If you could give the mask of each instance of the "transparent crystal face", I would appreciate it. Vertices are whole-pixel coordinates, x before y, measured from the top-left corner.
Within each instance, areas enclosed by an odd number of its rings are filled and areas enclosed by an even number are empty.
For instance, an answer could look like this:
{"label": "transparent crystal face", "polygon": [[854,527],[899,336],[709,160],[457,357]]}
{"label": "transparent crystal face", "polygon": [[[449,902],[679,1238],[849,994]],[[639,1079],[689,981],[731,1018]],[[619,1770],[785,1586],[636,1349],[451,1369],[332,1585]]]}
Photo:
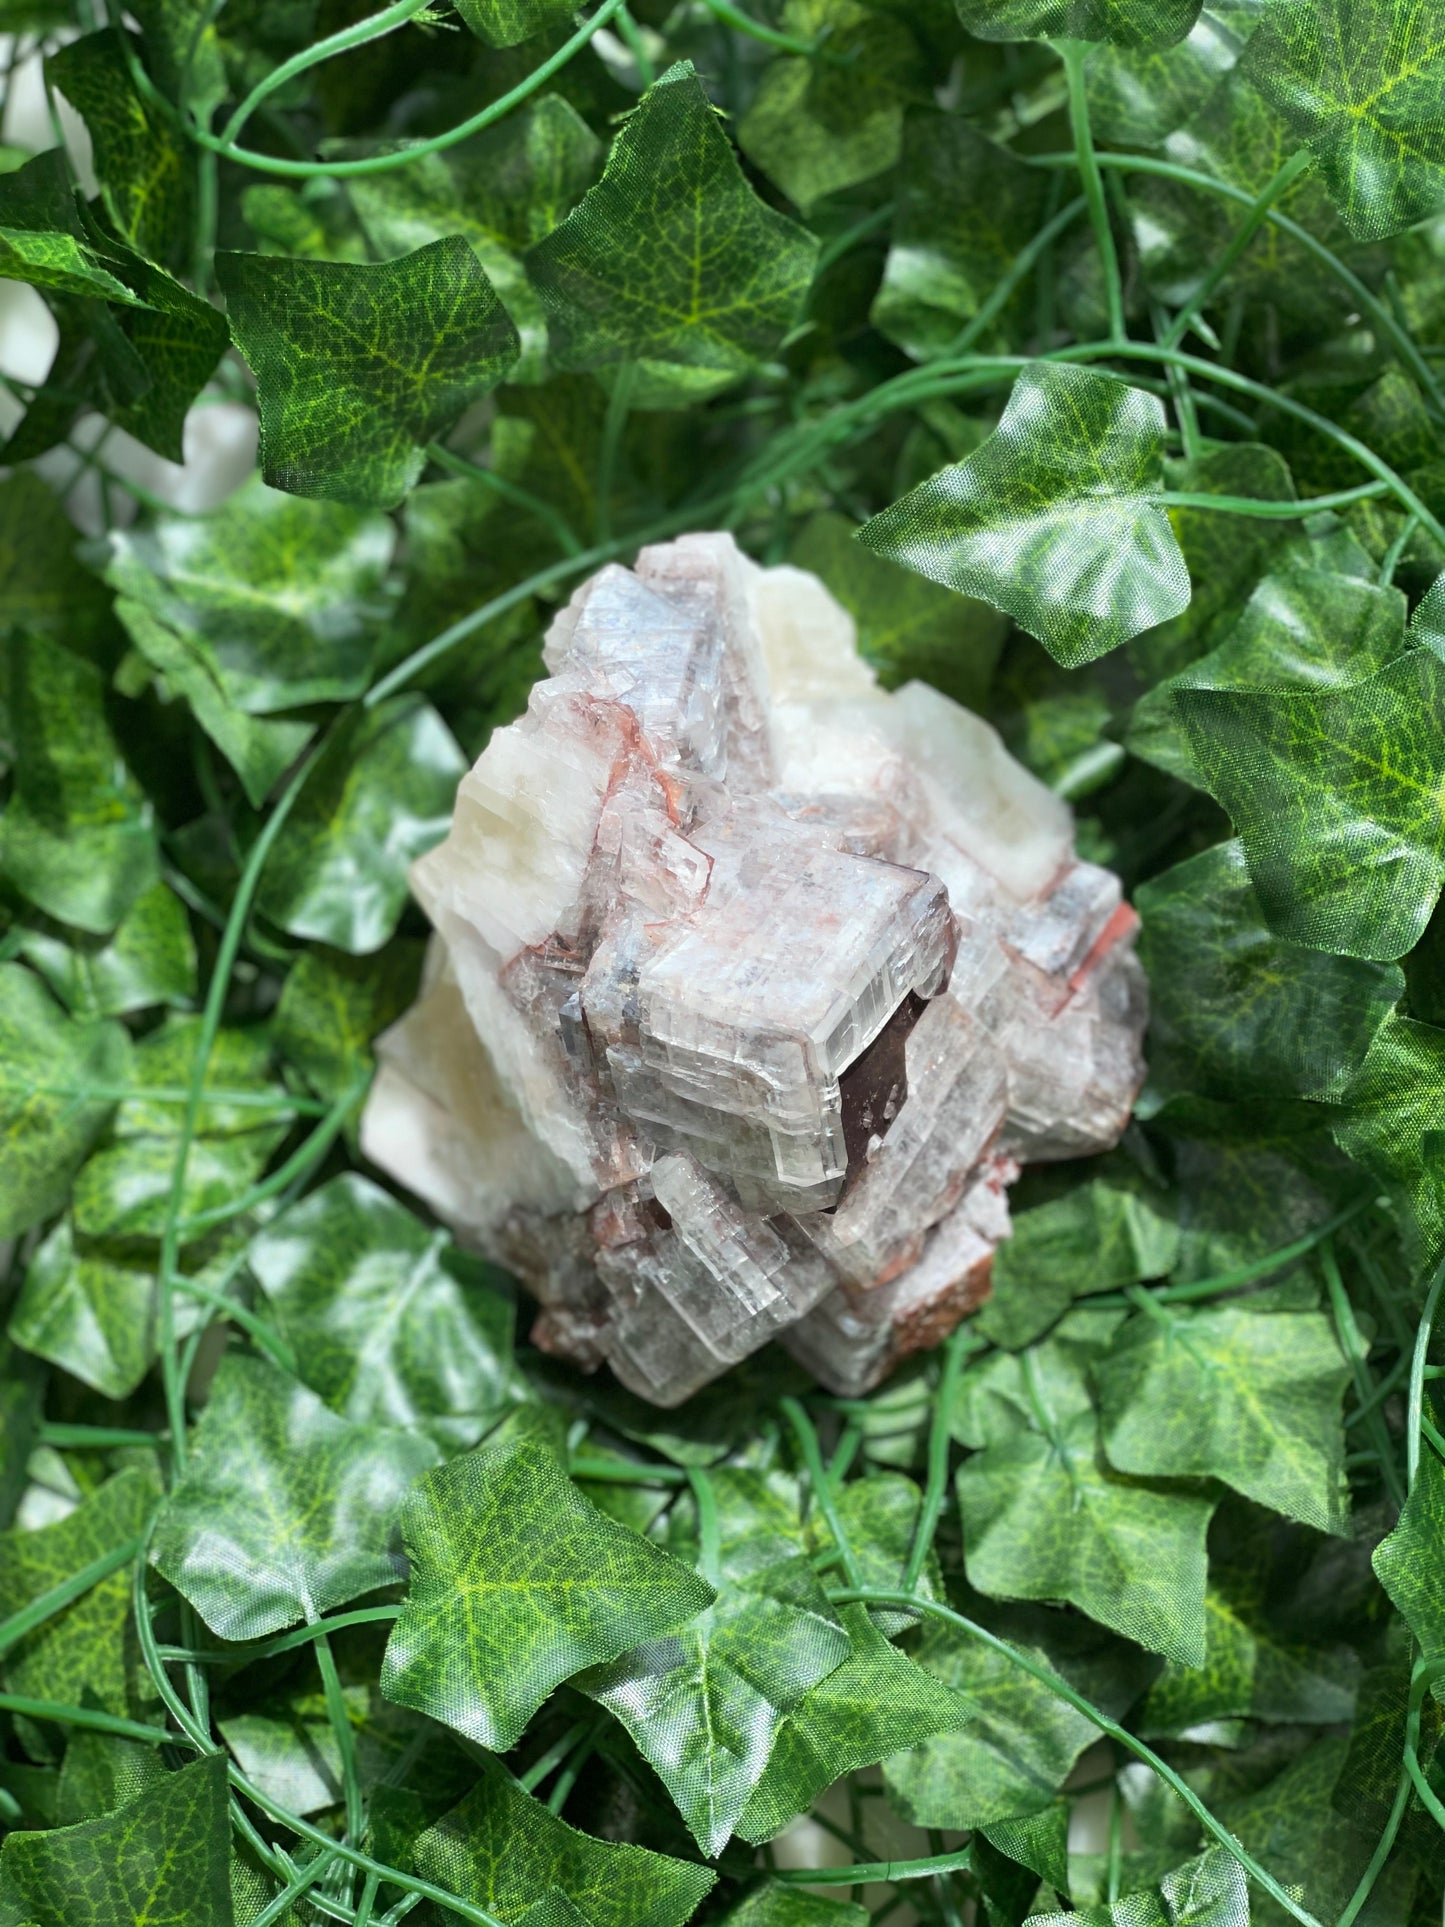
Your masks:
{"label": "transparent crystal face", "polygon": [[775,1336],[836,1391],[866,1390],[911,1350],[937,1342],[987,1291],[991,1253],[1008,1228],[1006,1188],[1024,1160],[1075,1156],[1115,1142],[1140,1081],[1145,991],[1117,878],[1074,858],[1069,810],[1012,760],[988,725],[921,684],[887,695],[858,656],[850,620],[815,579],[792,569],[759,570],[723,535],[695,535],[598,572],[554,621],[527,714],[495,737],[460,787],[451,835],[414,868],[414,885],[437,930],[419,1003],[377,1046],[381,1065],[363,1124],[363,1148],[467,1238],[521,1275],[542,1305],[534,1340],[590,1369],[603,1361],[643,1397],[672,1405]]}

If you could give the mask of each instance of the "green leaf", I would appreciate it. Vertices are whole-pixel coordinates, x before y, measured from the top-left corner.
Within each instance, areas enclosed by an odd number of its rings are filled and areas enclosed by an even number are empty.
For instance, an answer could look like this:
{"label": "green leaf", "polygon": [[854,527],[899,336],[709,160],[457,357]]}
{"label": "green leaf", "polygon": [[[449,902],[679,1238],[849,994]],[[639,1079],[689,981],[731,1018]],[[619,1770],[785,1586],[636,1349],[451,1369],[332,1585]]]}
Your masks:
{"label": "green leaf", "polygon": [[750,1893],[722,1918],[719,1927],[867,1927],[869,1916],[861,1906],[813,1895],[779,1883],[767,1882]]}
{"label": "green leaf", "polygon": [[181,899],[159,882],[134,902],[108,940],[38,928],[18,930],[19,953],[41,974],[75,1017],[90,1018],[121,1015],[163,1004],[181,1004],[195,999],[198,955]]}
{"label": "green leaf", "polygon": [[336,503],[303,501],[267,488],[255,478],[220,509],[206,516],[160,515],[142,529],[112,531],[105,578],[120,595],[143,606],[194,650],[231,706],[258,716],[313,703],[345,701],[363,692],[368,678],[376,630],[385,608],[380,595],[395,544],[395,530],[385,517]]}
{"label": "green leaf", "polygon": [[422,945],[403,938],[364,960],[317,948],[306,951],[288,973],[271,1028],[277,1054],[296,1067],[320,1096],[336,1100],[356,1078],[374,1039],[410,1005],[416,993],[422,962]]}
{"label": "green leaf", "polygon": [[[849,1481],[836,1496],[836,1512],[854,1553],[863,1586],[882,1591],[901,1591],[922,1505],[922,1492],[912,1480],[893,1473],[879,1472]],[[913,1588],[924,1600],[944,1598],[943,1574],[935,1552],[931,1548]],[[891,1639],[917,1622],[917,1616],[902,1609],[872,1608],[869,1615],[879,1630]],[[815,1513],[810,1522],[821,1550],[833,1546],[832,1533],[823,1518]]]}
{"label": "green leaf", "polygon": [[1231,71],[1259,17],[1251,0],[1221,0],[1220,4],[1205,5],[1188,36],[1168,47],[1144,50],[1105,44],[1090,53],[1085,68],[1092,126],[1095,136],[1121,146],[1157,146],[1205,105],[1224,76]]}
{"label": "green leaf", "polygon": [[812,1688],[785,1720],[764,1770],[735,1826],[738,1833],[752,1844],[772,1839],[842,1775],[918,1746],[940,1734],[955,1732],[972,1718],[975,1710],[969,1697],[953,1691],[892,1646],[874,1626],[864,1606],[843,1607],[841,1617],[852,1649],[843,1664]]}
{"label": "green leaf", "polygon": [[66,1745],[57,1791],[57,1825],[68,1826],[95,1819],[127,1805],[169,1777],[160,1748],[141,1741],[81,1729],[72,1733]]}
{"label": "green leaf", "polygon": [[470,245],[454,235],[381,265],[302,260],[226,252],[216,255],[216,277],[227,299],[232,330],[258,381],[263,473],[273,488],[383,509],[397,504],[421,475],[427,445],[500,381],[517,358],[518,336]]}
{"label": "green leaf", "polygon": [[955,0],[964,27],[984,40],[1016,40],[1051,37],[1114,41],[1125,46],[1166,46],[1178,42],[1191,30],[1199,11],[1199,0]]}
{"label": "green leaf", "polygon": [[792,55],[773,60],[761,76],[748,111],[738,128],[738,142],[747,157],[803,210],[816,201],[874,177],[897,164],[902,147],[905,99],[921,90],[923,78],[917,46],[900,20],[851,0],[786,0],[781,16],[783,28],[797,39],[812,42],[825,35],[828,60]]}
{"label": "green leaf", "polygon": [[401,1527],[411,1565],[409,1596],[387,1646],[381,1681],[388,1698],[449,1724],[481,1745],[502,1752],[515,1744],[531,1716],[560,1681],[684,1625],[710,1605],[714,1591],[682,1563],[599,1512],[574,1486],[539,1433],[514,1421],[496,1439],[421,1479],[405,1510]]}
{"label": "green leaf", "polygon": [[77,566],[77,532],[53,490],[31,471],[17,471],[0,482],[0,602],[6,625],[57,639],[79,654],[89,654],[108,630],[109,598],[102,584],[86,568]]}
{"label": "green leaf", "polygon": [[1428,650],[1416,648],[1349,688],[1314,690],[1179,689],[1174,697],[1202,778],[1235,821],[1263,913],[1278,936],[1311,947],[1376,960],[1394,959],[1412,948],[1424,930],[1445,879],[1445,818],[1437,801],[1445,770],[1445,665]]}
{"label": "green leaf", "polygon": [[1445,9],[1435,0],[1408,5],[1396,0],[1361,6],[1353,0],[1277,0],[1265,13],[1240,68],[1308,145],[1332,198],[1353,234],[1367,240],[1392,235],[1437,211],[1445,201],[1445,117],[1441,111],[1441,90],[1445,83]]}
{"label": "green leaf", "polygon": [[1440,1129],[1445,1099],[1445,1030],[1396,1016],[1380,1028],[1360,1069],[1343,1094],[1330,1128],[1337,1143],[1366,1169],[1403,1193],[1415,1219],[1417,1246],[1433,1260],[1445,1238],[1445,1192],[1440,1183]]}
{"label": "green leaf", "polygon": [[266,916],[295,936],[316,939],[354,954],[370,954],[390,937],[406,901],[408,865],[447,834],[456,787],[467,766],[456,743],[434,709],[412,697],[399,697],[370,709],[351,710],[336,727],[281,834],[263,876],[258,901]]}
{"label": "green leaf", "polygon": [[461,0],[457,10],[475,34],[491,48],[507,48],[532,39],[552,28],[571,20],[572,11],[568,0]]}
{"label": "green leaf", "polygon": [[0,870],[29,901],[58,919],[99,935],[113,931],[134,903],[159,880],[155,809],[122,759],[106,713],[104,684],[98,670],[55,644],[13,637],[4,651],[11,725],[15,739],[14,790],[0,823]]}
{"label": "green leaf", "polygon": [[1394,1530],[1376,1548],[1373,1555],[1374,1572],[1418,1641],[1423,1657],[1430,1658],[1445,1654],[1445,1596],[1438,1582],[1445,1554],[1445,1466],[1433,1450],[1423,1449],[1416,1478]]}
{"label": "green leaf", "polygon": [[1142,887],[1134,899],[1144,921],[1139,953],[1151,980],[1150,1070],[1161,1085],[1225,1098],[1254,1093],[1337,1100],[1365,1057],[1372,1040],[1404,992],[1404,976],[1397,966],[1331,954],[1282,941],[1264,923],[1240,843],[1233,840],[1199,854]]}
{"label": "green leaf", "polygon": [[997,429],[974,455],[925,481],[864,525],[859,535],[865,546],[955,590],[980,597],[1009,613],[1068,667],[1088,662],[1188,606],[1189,586],[1185,563],[1163,507],[1151,499],[1162,491],[1163,408],[1155,398],[1091,369],[1065,363],[1038,363],[1020,373]]}
{"label": "green leaf", "polygon": [[299,1363],[301,1376],[332,1408],[354,1424],[419,1428],[452,1448],[471,1445],[510,1401],[513,1308],[511,1299],[476,1275],[481,1266],[456,1251],[447,1233],[428,1227],[392,1197],[354,1172],[332,1180],[272,1223],[250,1246],[247,1264],[268,1296]]}
{"label": "green leaf", "polygon": [[1258,1502],[1325,1532],[1344,1533],[1348,1526],[1341,1399],[1350,1375],[1328,1319],[1318,1312],[1262,1312],[1243,1302],[1196,1306],[1151,1304],[1127,1321],[1096,1368],[1105,1446],[1112,1464],[1122,1471],[1160,1476],[1215,1477]]}
{"label": "green leaf", "polygon": [[[17,1694],[75,1705],[93,1704],[121,1716],[138,1717],[143,1709],[138,1658],[131,1623],[132,1574],[129,1565],[118,1568],[11,1647],[2,1661],[8,1689]],[[157,1500],[154,1476],[132,1468],[117,1474],[67,1517],[33,1531],[12,1530],[0,1535],[0,1619],[8,1618],[96,1560],[140,1538]]]}
{"label": "green leaf", "polygon": [[1214,1847],[1166,1875],[1156,1894],[1134,1894],[1116,1903],[1076,1912],[1055,1912],[1033,1917],[1039,1927],[1240,1927],[1250,1919],[1250,1892],[1243,1869],[1233,1855],[1221,1847]]}
{"label": "green leaf", "polygon": [[230,1828],[225,1757],[215,1753],[173,1773],[114,1814],[50,1832],[10,1833],[0,1854],[0,1877],[41,1927],[128,1927],[143,1922],[159,1927],[230,1927],[233,1919],[229,1881]]}
{"label": "green leaf", "polygon": [[[526,266],[547,310],[554,365],[562,369],[591,369],[639,359],[658,384],[658,400],[672,389],[695,400],[726,386],[775,348],[796,319],[814,270],[818,242],[803,229],[765,205],[748,185],[718,118],[690,64],[680,62],[661,77],[615,135],[602,179],[561,225],[529,252]],[[633,400],[646,406],[646,381]]]}
{"label": "green leaf", "polygon": [[151,1561],[220,1637],[235,1641],[259,1638],[399,1580],[399,1566],[390,1549],[395,1515],[410,1482],[437,1461],[436,1449],[423,1435],[349,1424],[267,1362],[232,1354],[223,1361],[183,1470],[163,1505],[153,1537]]}
{"label": "green leaf", "polygon": [[914,110],[905,120],[899,187],[883,279],[869,316],[877,328],[918,360],[947,351],[967,323],[973,319],[1018,254],[1042,225],[1050,187],[1043,171],[1024,162],[956,115]]}
{"label": "green leaf", "polygon": [[17,964],[0,964],[0,1236],[12,1237],[54,1213],[65,1203],[73,1177],[114,1110],[114,1092],[127,1081],[129,1041],[119,1024],[67,1019],[34,975]]}
{"label": "green leaf", "polygon": [[485,1908],[504,1923],[520,1923],[541,1894],[558,1889],[592,1927],[684,1927],[717,1879],[711,1869],[631,1845],[595,1839],[566,1825],[524,1791],[501,1765],[486,1761],[478,1784],[461,1804],[421,1835],[413,1851],[416,1872]]}

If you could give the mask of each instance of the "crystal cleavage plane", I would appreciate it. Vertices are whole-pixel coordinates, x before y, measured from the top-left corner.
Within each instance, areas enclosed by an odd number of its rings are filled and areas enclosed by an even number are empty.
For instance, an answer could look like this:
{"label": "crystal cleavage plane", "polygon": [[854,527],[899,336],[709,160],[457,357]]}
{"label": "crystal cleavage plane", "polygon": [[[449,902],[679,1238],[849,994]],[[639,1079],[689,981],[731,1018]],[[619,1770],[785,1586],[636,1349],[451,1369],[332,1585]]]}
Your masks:
{"label": "crystal cleavage plane", "polygon": [[1132,946],[1137,920],[1112,873],[1074,857],[1070,809],[1009,756],[992,727],[924,683],[885,693],[858,652],[852,620],[813,575],[752,564],[724,534],[694,534],[598,572],[554,619],[525,716],[496,733],[459,788],[450,836],[413,867],[413,888],[436,928],[418,1003],[382,1037],[360,1140],[368,1158],[424,1199],[461,1238],[520,1275],[541,1304],[533,1342],[590,1370],[605,1360],[627,1388],[670,1407],[776,1336],[824,1385],[845,1396],[871,1389],[908,1353],[935,1344],[987,1295],[993,1250],[1009,1229],[1006,1189],[1025,1161],[1067,1159],[1115,1144],[1141,1081],[1146,986]]}

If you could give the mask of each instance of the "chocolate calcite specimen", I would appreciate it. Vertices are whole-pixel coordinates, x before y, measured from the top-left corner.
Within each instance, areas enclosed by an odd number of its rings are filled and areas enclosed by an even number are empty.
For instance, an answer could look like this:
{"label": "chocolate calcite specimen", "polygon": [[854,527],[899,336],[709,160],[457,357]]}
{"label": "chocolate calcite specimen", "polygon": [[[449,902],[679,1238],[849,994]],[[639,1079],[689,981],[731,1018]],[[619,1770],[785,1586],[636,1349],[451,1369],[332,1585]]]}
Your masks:
{"label": "chocolate calcite specimen", "polygon": [[497,733],[460,787],[450,836],[413,868],[414,889],[436,927],[420,1001],[384,1038],[361,1133],[364,1150],[472,1243],[522,1276],[541,1304],[534,1341],[591,1369],[604,1361],[637,1394],[671,1406],[775,1336],[834,1391],[863,1392],[909,1352],[937,1342],[986,1294],[993,1248],[1008,1232],[1006,1189],[1022,1163],[1100,1151],[1118,1139],[1140,1080],[1146,992],[1117,878],[1074,857],[1069,809],[1010,758],[990,726],[924,684],[885,694],[858,653],[851,620],[811,575],[752,565],[725,534],[696,534],[597,573],[555,619],[525,717]]}

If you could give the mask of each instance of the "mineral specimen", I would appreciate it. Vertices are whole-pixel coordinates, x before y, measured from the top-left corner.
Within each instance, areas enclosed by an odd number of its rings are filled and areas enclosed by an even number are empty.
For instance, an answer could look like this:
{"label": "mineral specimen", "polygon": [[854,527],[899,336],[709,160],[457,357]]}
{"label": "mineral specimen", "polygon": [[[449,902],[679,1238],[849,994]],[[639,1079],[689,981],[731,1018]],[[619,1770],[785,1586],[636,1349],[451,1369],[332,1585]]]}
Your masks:
{"label": "mineral specimen", "polygon": [[541,1303],[534,1342],[591,1369],[606,1360],[625,1385],[658,1404],[673,1405],[776,1335],[829,1388],[853,1395],[877,1383],[904,1354],[939,1341],[987,1292],[993,1248],[1009,1229],[1005,1189],[1024,1161],[1069,1158],[1115,1142],[1140,1081],[1145,991],[1117,878],[1074,856],[1069,808],[1014,761],[982,720],[919,682],[888,695],[858,654],[852,621],[815,578],[790,567],[759,569],[723,534],[694,534],[596,574],[554,620],[525,717],[498,732],[460,786],[450,836],[412,871],[435,932],[420,1000],[384,1037],[361,1135],[366,1155],[427,1201],[458,1234],[519,1274]]}

